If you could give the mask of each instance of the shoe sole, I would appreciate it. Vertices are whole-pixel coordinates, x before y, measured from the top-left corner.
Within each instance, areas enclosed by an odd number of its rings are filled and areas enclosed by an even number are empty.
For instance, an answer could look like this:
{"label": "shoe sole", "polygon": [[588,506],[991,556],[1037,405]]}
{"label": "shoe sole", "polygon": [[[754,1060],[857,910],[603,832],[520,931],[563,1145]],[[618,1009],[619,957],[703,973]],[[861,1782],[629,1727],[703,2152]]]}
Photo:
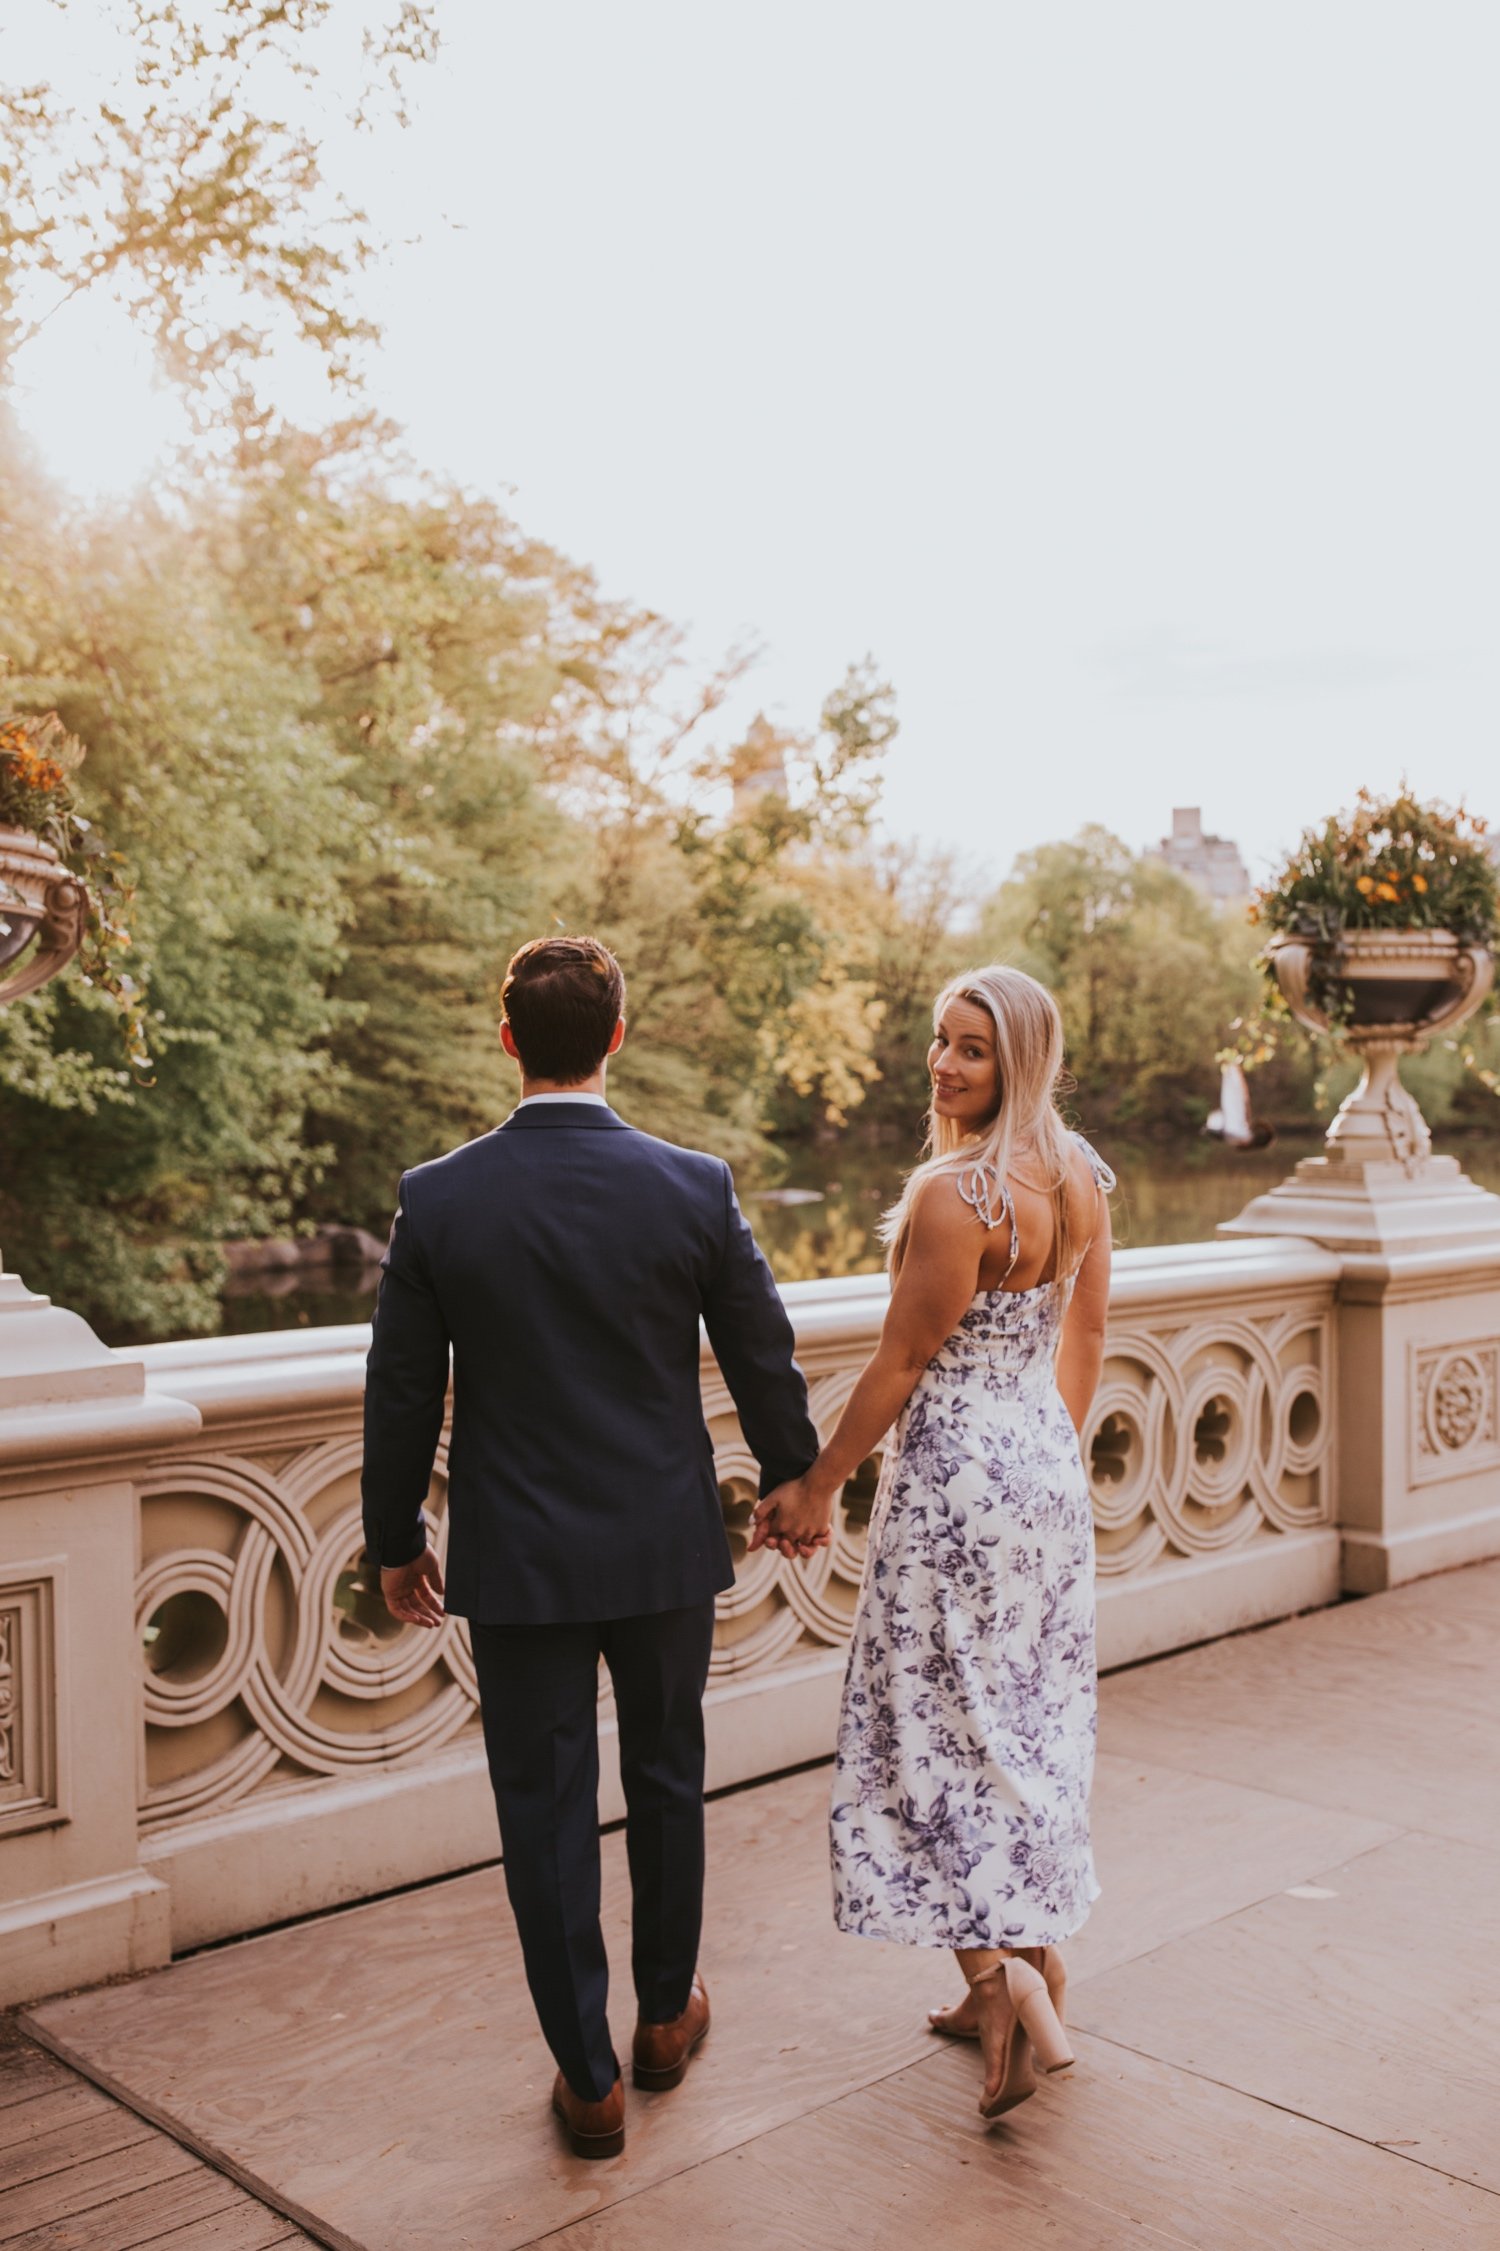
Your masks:
{"label": "shoe sole", "polygon": [[592,2136],[580,2133],[569,2122],[561,2105],[553,2103],[554,2113],[563,2124],[573,2153],[580,2158],[588,2160],[607,2159],[622,2154],[625,2143],[625,2130],[623,2126],[608,2134]]}
{"label": "shoe sole", "polygon": [[1036,2093],[1036,2087],[1034,2083],[1011,2095],[1003,2095],[987,2108],[981,2103],[979,2114],[986,2122],[993,2122],[1011,2111]]}
{"label": "shoe sole", "polygon": [[712,2027],[707,2024],[697,2034],[677,2064],[657,2071],[633,2063],[633,2085],[637,2090],[655,2092],[671,2091],[682,2082],[698,2048]]}

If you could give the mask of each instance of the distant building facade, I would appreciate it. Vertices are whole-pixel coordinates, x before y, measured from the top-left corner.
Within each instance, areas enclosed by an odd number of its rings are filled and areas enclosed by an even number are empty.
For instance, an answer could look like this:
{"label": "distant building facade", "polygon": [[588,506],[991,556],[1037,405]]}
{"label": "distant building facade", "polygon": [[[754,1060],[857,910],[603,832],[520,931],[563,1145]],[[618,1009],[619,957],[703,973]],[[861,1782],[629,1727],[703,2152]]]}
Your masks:
{"label": "distant building facade", "polygon": [[1175,870],[1217,905],[1241,904],[1250,897],[1250,877],[1235,841],[1205,832],[1199,806],[1173,809],[1171,833],[1146,855]]}

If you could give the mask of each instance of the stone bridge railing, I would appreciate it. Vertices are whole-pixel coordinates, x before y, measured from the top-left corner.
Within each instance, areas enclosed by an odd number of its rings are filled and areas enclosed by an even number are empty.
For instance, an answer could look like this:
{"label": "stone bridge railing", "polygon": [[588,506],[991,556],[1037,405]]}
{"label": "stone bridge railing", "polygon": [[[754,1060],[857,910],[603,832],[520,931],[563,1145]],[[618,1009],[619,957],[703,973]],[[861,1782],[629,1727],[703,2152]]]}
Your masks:
{"label": "stone bridge railing", "polygon": [[[0,2000],[60,1989],[200,1943],[494,1857],[496,1846],[465,1627],[453,1620],[438,1634],[399,1628],[358,1574],[360,1419],[366,1328],[208,1340],[115,1355],[12,1283],[0,1284]],[[1116,1666],[1333,1599],[1343,1582],[1363,1586],[1500,1546],[1493,1337],[1444,1342],[1453,1320],[1428,1321],[1393,1402],[1391,1336],[1361,1331],[1349,1260],[1305,1240],[1254,1238],[1118,1255],[1104,1375],[1085,1443],[1097,1514],[1101,1665]],[[828,1754],[879,1458],[868,1460],[843,1493],[834,1544],[806,1566],[744,1551],[755,1473],[714,1362],[705,1354],[704,1395],[739,1572],[721,1607],[709,1702],[711,1783],[737,1782]],[[817,1422],[830,1428],[880,1327],[886,1285],[859,1277],[786,1289]],[[1384,1417],[1437,1541],[1376,1572],[1369,1558],[1398,1553],[1378,1460],[1373,1490],[1346,1477],[1350,1442],[1369,1475],[1371,1419]],[[22,1368],[7,1400],[7,1314],[14,1339],[50,1328],[51,1390]],[[1449,1256],[1447,1294],[1495,1296],[1500,1256],[1476,1263]],[[604,1815],[619,1812],[617,1783],[605,1772]],[[432,1500],[442,1523],[441,1463]]]}
{"label": "stone bridge railing", "polygon": [[[178,1424],[133,1470],[138,1548],[130,1638],[138,1677],[117,1685],[139,1704],[137,1806],[142,1866],[170,1890],[172,1944],[178,1948],[491,1856],[495,1847],[466,1629],[455,1619],[437,1634],[399,1627],[358,1575],[360,1427],[366,1328],[222,1339],[152,1348],[123,1360],[145,1374],[145,1399]],[[1103,1662],[1120,1663],[1332,1597],[1339,1577],[1333,1477],[1333,1297],[1338,1263],[1312,1246],[1250,1244],[1120,1256],[1107,1363],[1087,1448],[1097,1498]],[[739,1575],[722,1601],[710,1696],[713,1779],[734,1782],[827,1753],[879,1463],[872,1457],[844,1491],[834,1544],[806,1566],[744,1551],[756,1474],[716,1367],[705,1353],[704,1392]],[[884,1316],[883,1280],[796,1284],[787,1291],[817,1423],[831,1429]],[[432,1498],[442,1528],[441,1463]]]}

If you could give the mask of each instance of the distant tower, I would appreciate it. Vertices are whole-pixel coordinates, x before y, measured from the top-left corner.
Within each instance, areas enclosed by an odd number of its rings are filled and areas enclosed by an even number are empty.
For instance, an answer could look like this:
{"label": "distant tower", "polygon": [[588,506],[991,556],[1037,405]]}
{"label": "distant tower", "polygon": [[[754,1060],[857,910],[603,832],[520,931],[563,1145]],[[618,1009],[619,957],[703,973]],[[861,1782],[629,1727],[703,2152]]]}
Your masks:
{"label": "distant tower", "polygon": [[1173,808],[1171,834],[1146,855],[1181,875],[1216,905],[1238,905],[1250,897],[1250,879],[1238,847],[1232,840],[1204,832],[1201,807]]}
{"label": "distant tower", "polygon": [[763,800],[774,795],[788,801],[789,795],[782,738],[762,714],[758,714],[748,729],[744,742],[736,755],[733,780],[733,809],[736,822],[744,822],[752,818]]}

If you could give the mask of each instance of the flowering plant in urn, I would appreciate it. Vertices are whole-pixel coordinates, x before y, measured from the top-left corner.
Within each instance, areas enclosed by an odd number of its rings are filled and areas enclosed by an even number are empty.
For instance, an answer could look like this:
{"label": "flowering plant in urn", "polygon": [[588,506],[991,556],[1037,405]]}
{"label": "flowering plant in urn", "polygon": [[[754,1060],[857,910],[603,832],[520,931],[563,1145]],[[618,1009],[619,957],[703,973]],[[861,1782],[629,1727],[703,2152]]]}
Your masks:
{"label": "flowering plant in urn", "polygon": [[103,845],[77,807],[72,778],[85,753],[56,715],[0,714],[0,1004],[37,989],[78,955],[83,976],[109,997],[120,1014],[129,1061],[140,1071],[150,1066],[144,1038],[142,995],[120,960],[131,944],[127,918],[132,893],[118,858]]}
{"label": "flowering plant in urn", "polygon": [[1431,1145],[1424,1119],[1399,1080],[1398,1056],[1420,1050],[1436,1032],[1454,1029],[1489,1001],[1500,912],[1500,875],[1487,847],[1485,823],[1465,810],[1421,803],[1404,787],[1394,798],[1382,799],[1362,790],[1354,809],[1307,831],[1279,876],[1256,896],[1251,915],[1271,932],[1262,962],[1287,1006],[1302,1024],[1353,1049],[1364,1060],[1365,1076],[1329,1131],[1330,1150],[1350,1161],[1421,1162]]}

